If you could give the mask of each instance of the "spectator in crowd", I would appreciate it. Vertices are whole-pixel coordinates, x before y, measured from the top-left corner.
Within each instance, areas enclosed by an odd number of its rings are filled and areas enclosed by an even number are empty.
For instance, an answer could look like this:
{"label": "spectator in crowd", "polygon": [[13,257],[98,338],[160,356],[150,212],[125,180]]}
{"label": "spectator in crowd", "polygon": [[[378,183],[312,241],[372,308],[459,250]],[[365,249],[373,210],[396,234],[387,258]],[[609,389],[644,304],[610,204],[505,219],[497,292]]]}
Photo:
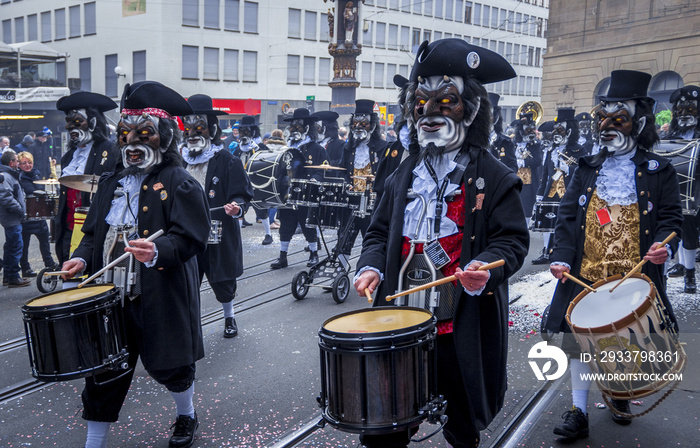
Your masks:
{"label": "spectator in crowd", "polygon": [[16,154],[20,152],[27,151],[28,151],[34,140],[32,136],[28,134],[26,135],[25,135],[21,143],[18,144],[15,148],[15,152]]}
{"label": "spectator in crowd", "polygon": [[0,223],[4,229],[5,235],[3,269],[4,269],[3,284],[12,287],[19,287],[28,286],[30,282],[19,275],[20,268],[19,264],[22,252],[23,243],[22,236],[22,222],[25,216],[25,197],[19,182],[18,159],[15,151],[7,150],[0,157],[0,175],[3,179],[0,185]]}
{"label": "spectator in crowd", "polygon": [[48,140],[48,136],[42,131],[36,132],[36,137],[34,141],[30,146],[28,151],[33,157],[33,162],[36,169],[41,176],[43,176],[37,179],[45,179],[50,177],[51,169],[52,164],[56,164],[56,160],[52,157],[52,149]]}
{"label": "spectator in crowd", "polygon": [[4,153],[6,150],[11,149],[10,144],[10,139],[6,136],[0,136],[0,154]]}

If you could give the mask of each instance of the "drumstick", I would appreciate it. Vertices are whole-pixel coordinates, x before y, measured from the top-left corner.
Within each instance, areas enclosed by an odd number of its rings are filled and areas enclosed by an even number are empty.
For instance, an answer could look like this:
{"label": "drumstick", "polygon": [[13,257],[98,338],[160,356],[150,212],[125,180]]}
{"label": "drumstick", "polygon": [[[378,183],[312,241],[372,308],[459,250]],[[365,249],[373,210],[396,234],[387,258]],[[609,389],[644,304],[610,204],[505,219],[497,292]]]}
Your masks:
{"label": "drumstick", "polygon": [[370,292],[368,288],[365,288],[364,291],[366,296],[368,300],[368,303],[372,303],[373,300]]}
{"label": "drumstick", "polygon": [[[406,295],[423,290],[427,289],[447,283],[456,280],[456,276],[452,275],[452,276],[447,277],[407,290],[394,295],[387,296],[384,300],[390,301],[398,297]],[[489,270],[504,265],[505,261],[501,259],[497,261],[480,266],[476,269],[480,271]]]}
{"label": "drumstick", "polygon": [[[634,273],[640,269],[645,264],[647,260],[642,259],[639,263],[612,288],[608,291],[611,293],[627,279]],[[670,235],[659,244],[659,247],[665,246],[667,244],[676,236],[676,232],[672,232]]]}
{"label": "drumstick", "polygon": [[46,272],[42,275],[45,276],[57,276],[67,274],[70,272],[68,271],[56,271],[52,272]]}
{"label": "drumstick", "polygon": [[588,290],[589,292],[593,292],[593,293],[597,292],[597,290],[591,287],[567,272],[563,272],[563,276],[576,283]]}
{"label": "drumstick", "polygon": [[[219,210],[224,209],[224,206],[217,206],[219,207],[210,208],[209,211],[211,212]],[[238,205],[238,204],[234,202],[230,203],[233,204]]]}
{"label": "drumstick", "polygon": [[[96,278],[106,271],[112,268],[127,258],[132,254],[128,252],[126,252],[91,276],[77,286],[79,288],[83,287],[83,286]],[[147,242],[151,242],[163,234],[165,232],[161,229],[146,239]]]}

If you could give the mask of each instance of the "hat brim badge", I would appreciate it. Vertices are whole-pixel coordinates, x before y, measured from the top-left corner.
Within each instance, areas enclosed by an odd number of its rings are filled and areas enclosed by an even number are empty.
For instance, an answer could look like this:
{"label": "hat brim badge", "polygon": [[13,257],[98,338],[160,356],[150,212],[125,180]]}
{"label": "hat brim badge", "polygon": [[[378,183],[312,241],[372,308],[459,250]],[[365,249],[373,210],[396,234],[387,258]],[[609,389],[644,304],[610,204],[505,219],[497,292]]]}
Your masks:
{"label": "hat brim badge", "polygon": [[466,59],[467,65],[472,69],[476,69],[480,64],[480,57],[477,52],[472,51],[467,54]]}

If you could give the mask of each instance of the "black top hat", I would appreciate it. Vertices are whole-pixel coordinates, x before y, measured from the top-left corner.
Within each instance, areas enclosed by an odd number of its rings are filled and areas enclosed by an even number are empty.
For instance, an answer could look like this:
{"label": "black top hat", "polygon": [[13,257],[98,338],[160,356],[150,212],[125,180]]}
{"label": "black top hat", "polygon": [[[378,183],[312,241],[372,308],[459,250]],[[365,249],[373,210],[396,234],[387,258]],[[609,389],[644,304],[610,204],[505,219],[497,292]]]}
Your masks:
{"label": "black top hat", "polygon": [[354,114],[372,114],[375,102],[374,100],[363,99],[359,99],[355,101],[356,103],[356,108]]}
{"label": "black top hat", "polygon": [[501,81],[513,78],[516,74],[513,68],[502,56],[490,50],[469,44],[462,39],[448,38],[429,43],[425,40],[419,48],[410,77],[410,81],[417,81],[419,77],[441,76],[446,75],[451,76],[472,77],[483,84]]}
{"label": "black top hat", "polygon": [[678,89],[672,93],[669,101],[674,104],[680,100],[693,100],[697,101],[700,100],[700,88],[696,86],[688,85],[690,86],[685,86]]}
{"label": "black top hat", "polygon": [[554,121],[546,121],[539,126],[538,130],[541,132],[552,132],[554,129]]}
{"label": "black top hat", "polygon": [[521,113],[519,117],[521,121],[524,120],[528,121],[529,122],[534,120],[534,114],[531,112],[527,112],[525,113]]}
{"label": "black top hat", "polygon": [[213,105],[212,98],[206,95],[202,94],[197,94],[189,97],[187,101],[193,109],[194,114],[215,115],[227,115],[227,113],[223,111],[213,109]]}
{"label": "black top hat", "polygon": [[606,102],[617,101],[624,101],[634,99],[646,100],[653,101],[653,99],[647,96],[647,89],[651,78],[650,74],[642,72],[630,70],[613,70],[611,74],[610,86],[607,95],[601,97],[601,100]]}
{"label": "black top hat", "polygon": [[141,81],[133,84],[127,84],[124,89],[121,100],[120,109],[134,109],[138,110],[148,108],[153,108],[160,109],[173,116],[183,116],[195,114],[192,107],[181,95],[172,89],[156,81]]}
{"label": "black top hat", "polygon": [[247,115],[242,117],[240,121],[239,127],[255,127],[259,126],[259,123],[257,123],[256,116],[251,115]]}
{"label": "black top hat", "polygon": [[283,121],[290,122],[294,120],[303,120],[306,122],[313,122],[318,120],[311,116],[309,110],[305,108],[296,108],[293,113],[292,117],[288,118],[284,118]]}
{"label": "black top hat", "polygon": [[498,104],[500,99],[500,95],[496,94],[497,93],[488,92],[488,97],[492,107],[494,108],[498,107]]}
{"label": "black top hat", "polygon": [[61,98],[56,103],[56,109],[66,112],[71,110],[84,109],[90,107],[94,107],[98,110],[103,113],[109,110],[115,109],[117,105],[114,101],[105,95],[84,91],[79,91]]}
{"label": "black top hat", "polygon": [[575,119],[578,121],[587,120],[589,121],[593,119],[589,112],[581,112],[575,116]]}
{"label": "black top hat", "polygon": [[336,122],[339,116],[339,114],[333,111],[319,111],[312,114],[311,113],[311,117],[315,118],[317,121],[330,122]]}
{"label": "black top hat", "polygon": [[409,80],[403,76],[399,74],[395,74],[393,78],[393,82],[397,87],[402,88],[403,88],[408,84]]}
{"label": "black top hat", "polygon": [[574,121],[575,119],[575,109],[566,107],[568,108],[562,108],[558,109],[558,114],[555,120],[555,122],[559,123],[567,121]]}

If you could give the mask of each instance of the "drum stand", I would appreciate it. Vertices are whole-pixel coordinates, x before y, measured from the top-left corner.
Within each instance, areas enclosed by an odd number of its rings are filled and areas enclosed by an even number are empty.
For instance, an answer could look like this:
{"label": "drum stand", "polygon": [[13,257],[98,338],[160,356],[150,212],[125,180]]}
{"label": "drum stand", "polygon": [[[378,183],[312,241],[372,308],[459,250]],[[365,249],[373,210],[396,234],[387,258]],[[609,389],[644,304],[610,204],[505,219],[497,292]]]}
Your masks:
{"label": "drum stand", "polygon": [[[332,251],[329,251],[322,231],[320,231],[321,241],[328,256],[321,260],[310,268],[309,271],[301,271],[294,276],[292,282],[292,295],[298,300],[304,299],[311,286],[319,286],[332,293],[332,296],[336,303],[342,303],[347,299],[350,289],[350,283],[348,265],[347,261],[341,260],[342,250],[347,241],[354,224],[355,215],[351,212],[349,218],[341,230],[341,235]],[[314,279],[327,278],[332,279],[332,286],[320,285],[313,285]]]}

